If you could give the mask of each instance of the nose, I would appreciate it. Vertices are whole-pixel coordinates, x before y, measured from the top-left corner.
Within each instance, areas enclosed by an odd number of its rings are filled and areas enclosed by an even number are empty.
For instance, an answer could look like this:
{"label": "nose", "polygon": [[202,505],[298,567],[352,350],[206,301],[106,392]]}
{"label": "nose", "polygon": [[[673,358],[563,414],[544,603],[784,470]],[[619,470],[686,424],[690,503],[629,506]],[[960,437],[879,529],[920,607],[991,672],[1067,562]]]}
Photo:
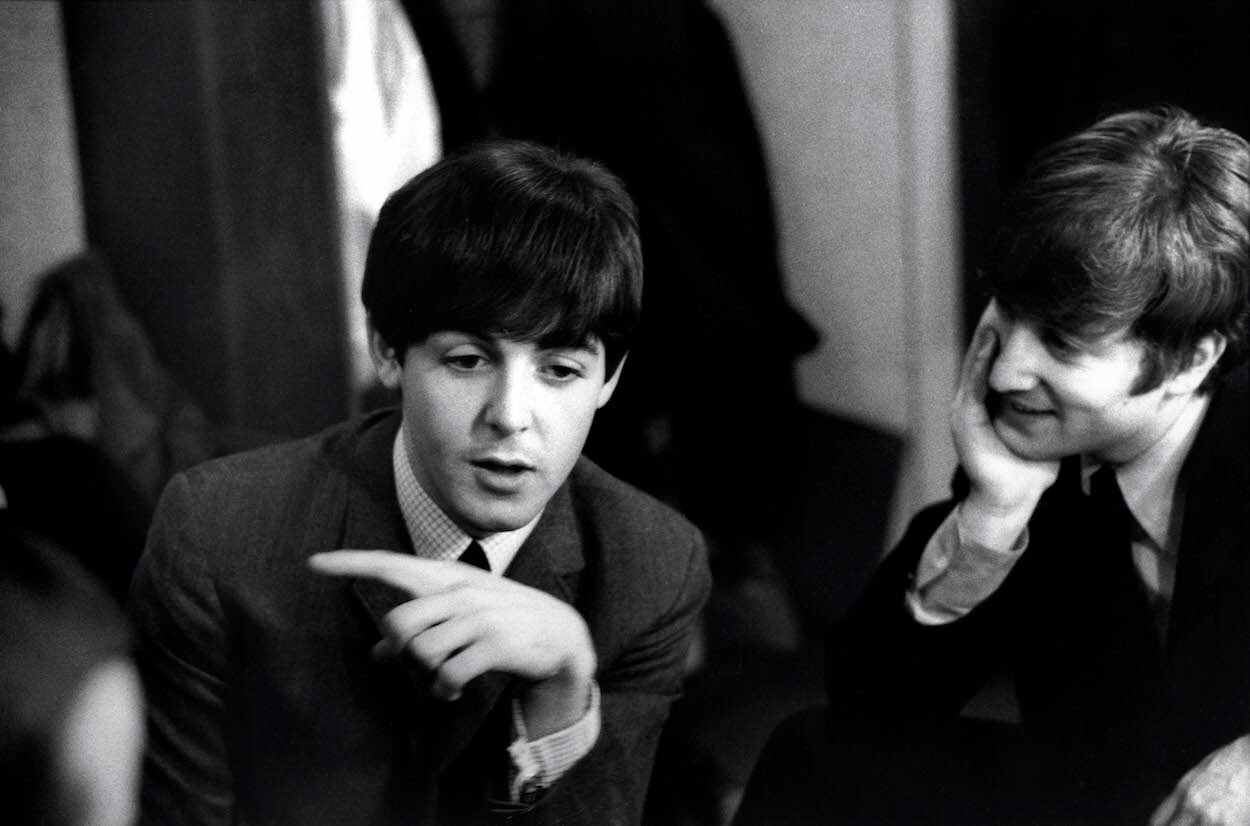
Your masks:
{"label": "nose", "polygon": [[999,348],[990,369],[988,380],[989,387],[999,393],[1019,392],[1033,389],[1039,383],[1038,370],[1046,356],[1046,350],[1036,331],[1029,326],[1021,323],[1008,323],[999,328]]}
{"label": "nose", "polygon": [[531,426],[533,418],[534,382],[524,369],[513,365],[507,365],[497,373],[491,388],[484,415],[486,423],[498,433],[509,434],[526,430]]}

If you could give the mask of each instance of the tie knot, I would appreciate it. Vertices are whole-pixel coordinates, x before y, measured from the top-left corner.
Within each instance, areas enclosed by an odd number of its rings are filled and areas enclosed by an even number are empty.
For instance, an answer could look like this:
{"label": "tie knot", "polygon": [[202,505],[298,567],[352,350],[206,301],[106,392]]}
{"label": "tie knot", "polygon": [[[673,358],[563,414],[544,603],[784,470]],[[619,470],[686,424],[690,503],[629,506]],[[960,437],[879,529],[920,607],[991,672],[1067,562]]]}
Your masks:
{"label": "tie knot", "polygon": [[459,561],[487,571],[491,571],[491,566],[482,546],[476,540],[472,540],[459,557]]}

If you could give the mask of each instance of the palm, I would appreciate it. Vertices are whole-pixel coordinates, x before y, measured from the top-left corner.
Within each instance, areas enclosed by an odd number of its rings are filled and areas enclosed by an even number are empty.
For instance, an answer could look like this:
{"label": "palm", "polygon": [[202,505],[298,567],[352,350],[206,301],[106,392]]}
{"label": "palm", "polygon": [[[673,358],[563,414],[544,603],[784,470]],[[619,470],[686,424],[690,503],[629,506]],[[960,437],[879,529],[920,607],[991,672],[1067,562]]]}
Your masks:
{"label": "palm", "polygon": [[994,327],[995,309],[992,303],[983,314],[961,369],[961,375],[952,409],[951,425],[955,446],[961,465],[969,480],[974,495],[995,510],[1008,510],[1034,501],[1054,482],[1058,472],[1058,461],[1026,459],[1012,452],[998,435],[986,406],[989,373],[998,349],[998,338]]}
{"label": "palm", "polygon": [[972,401],[956,410],[953,431],[956,450],[962,466],[970,481],[973,490],[988,495],[996,505],[1006,508],[1035,497],[1054,482],[1058,469],[1058,462],[1025,459],[1012,452],[998,435],[982,401]]}

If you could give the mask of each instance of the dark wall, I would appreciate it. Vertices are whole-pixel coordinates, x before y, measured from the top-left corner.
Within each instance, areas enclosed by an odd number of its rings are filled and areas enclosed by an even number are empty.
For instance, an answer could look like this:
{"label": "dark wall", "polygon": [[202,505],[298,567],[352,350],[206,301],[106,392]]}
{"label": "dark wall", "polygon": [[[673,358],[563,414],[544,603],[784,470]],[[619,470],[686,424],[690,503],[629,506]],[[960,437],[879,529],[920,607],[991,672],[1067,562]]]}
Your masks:
{"label": "dark wall", "polygon": [[342,417],[347,411],[346,357],[329,126],[321,62],[321,36],[313,2],[253,3],[236,0],[101,0],[62,4],[80,150],[88,238],[114,269],[120,290],[151,336],[160,357],[215,423],[278,436],[310,432]]}
{"label": "dark wall", "polygon": [[1236,0],[956,0],[958,77],[965,249],[969,280],[966,305],[969,329],[980,299],[972,282],[975,264],[991,233],[1000,203],[1034,151],[1116,110],[1167,103],[1178,105],[1203,118],[1250,136],[1250,88],[1244,81],[1250,54],[1250,2]]}

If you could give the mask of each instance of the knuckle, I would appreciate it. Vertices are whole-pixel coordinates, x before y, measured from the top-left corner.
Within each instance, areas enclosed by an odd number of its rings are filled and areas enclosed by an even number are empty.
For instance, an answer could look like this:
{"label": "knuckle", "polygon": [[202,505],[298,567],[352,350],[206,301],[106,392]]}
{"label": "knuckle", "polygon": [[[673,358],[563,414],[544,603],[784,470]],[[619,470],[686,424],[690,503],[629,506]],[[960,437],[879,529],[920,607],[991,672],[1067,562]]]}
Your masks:
{"label": "knuckle", "polygon": [[462,669],[457,663],[449,661],[436,669],[436,682],[442,692],[449,694],[458,694],[463,688],[467,681]]}
{"label": "knuckle", "polygon": [[517,623],[509,621],[507,617],[498,612],[491,612],[478,618],[478,632],[482,640],[494,645],[506,644],[506,641],[517,634],[519,627]]}
{"label": "knuckle", "polygon": [[401,617],[397,617],[389,614],[383,621],[384,628],[386,635],[402,644],[412,635],[406,631],[407,625]]}
{"label": "knuckle", "polygon": [[423,635],[418,634],[409,639],[405,647],[411,657],[423,665],[433,667],[438,665],[438,655],[435,649]]}
{"label": "knuckle", "polygon": [[416,601],[411,601],[402,604],[388,612],[383,618],[383,623],[390,633],[401,636],[405,635],[405,631],[412,623],[412,618],[417,606]]}

